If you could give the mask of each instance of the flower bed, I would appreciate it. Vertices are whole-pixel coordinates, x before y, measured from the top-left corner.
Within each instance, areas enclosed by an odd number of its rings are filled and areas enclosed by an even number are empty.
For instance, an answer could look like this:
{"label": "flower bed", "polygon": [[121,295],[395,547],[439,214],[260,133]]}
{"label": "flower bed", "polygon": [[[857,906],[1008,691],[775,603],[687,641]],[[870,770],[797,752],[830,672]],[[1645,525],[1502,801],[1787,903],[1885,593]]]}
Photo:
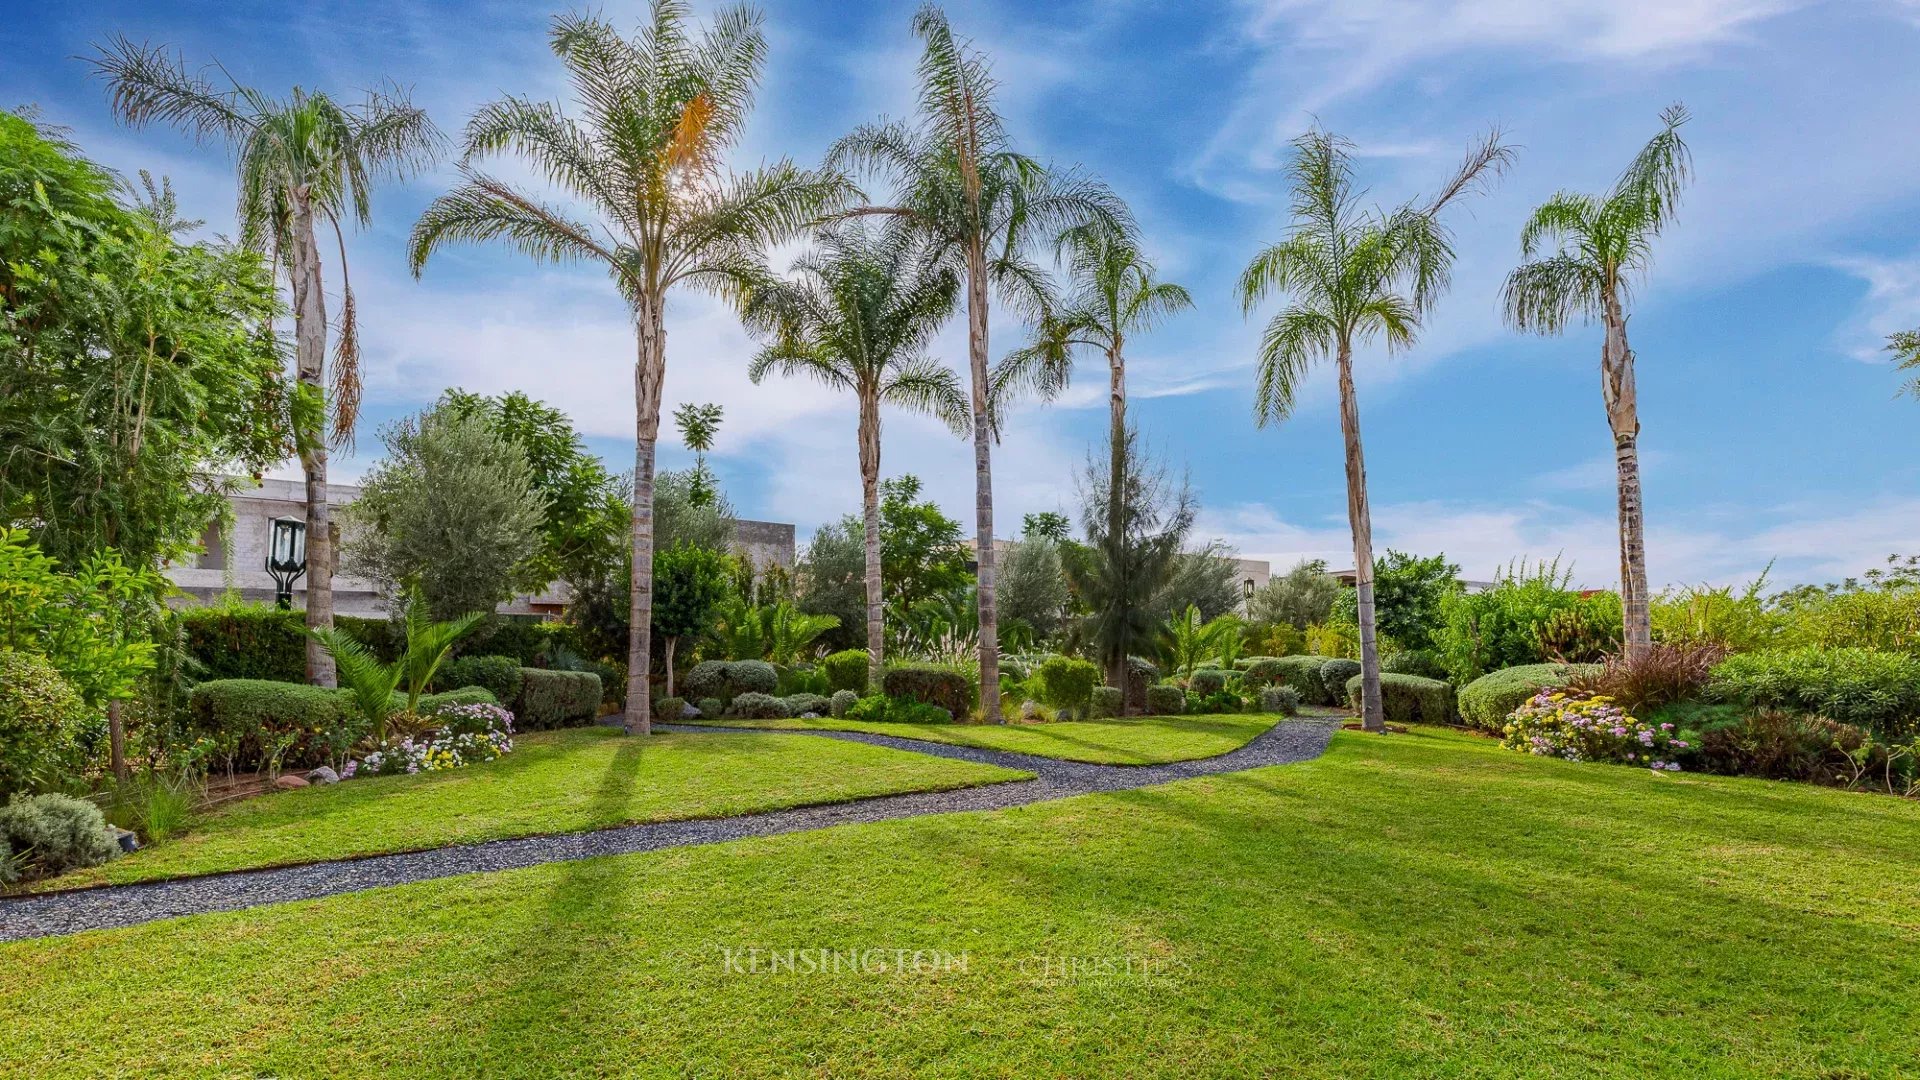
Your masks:
{"label": "flower bed", "polygon": [[1676,753],[1687,750],[1689,743],[1675,738],[1672,723],[1650,724],[1632,716],[1609,697],[1577,691],[1544,690],[1512,711],[1504,728],[1503,745],[1509,749],[1574,761],[1590,761],[1642,765],[1657,771],[1680,771]]}
{"label": "flower bed", "polygon": [[409,736],[387,744],[357,761],[349,761],[342,773],[342,779],[360,775],[393,775],[446,770],[497,759],[512,751],[513,714],[498,705],[470,704],[444,708],[436,714],[442,725],[439,729],[419,738]]}

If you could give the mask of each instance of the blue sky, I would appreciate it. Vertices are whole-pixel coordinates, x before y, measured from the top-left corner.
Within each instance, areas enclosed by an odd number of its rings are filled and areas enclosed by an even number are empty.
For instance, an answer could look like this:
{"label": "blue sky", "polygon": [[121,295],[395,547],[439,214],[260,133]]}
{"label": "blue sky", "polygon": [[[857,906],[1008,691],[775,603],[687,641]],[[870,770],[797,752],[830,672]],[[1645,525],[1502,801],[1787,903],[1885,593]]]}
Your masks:
{"label": "blue sky", "polygon": [[[1288,141],[1316,119],[1359,144],[1361,178],[1384,204],[1431,187],[1475,135],[1498,124],[1523,150],[1504,183],[1454,217],[1460,255],[1454,286],[1409,354],[1361,356],[1360,401],[1378,543],[1426,554],[1443,550],[1479,578],[1515,557],[1564,557],[1585,584],[1610,585],[1616,572],[1610,444],[1598,394],[1598,331],[1577,327],[1561,338],[1516,337],[1502,328],[1494,301],[1527,210],[1557,188],[1602,190],[1655,128],[1662,105],[1687,102],[1697,175],[1630,324],[1639,364],[1651,576],[1657,582],[1746,580],[1773,561],[1775,581],[1828,580],[1920,545],[1920,402],[1894,397],[1899,381],[1878,347],[1888,331],[1920,324],[1920,147],[1909,135],[1920,106],[1920,4],[1890,0],[1808,4],[1787,0],[1249,0],[1237,3],[953,3],[950,18],[991,56],[1015,138],[1035,155],[1099,173],[1132,204],[1164,276],[1188,285],[1198,304],[1132,350],[1134,414],[1155,454],[1192,474],[1206,534],[1281,565],[1306,554],[1351,563],[1331,376],[1317,375],[1289,423],[1257,430],[1249,407],[1259,318],[1243,319],[1231,289],[1246,260],[1287,226],[1279,169]],[[549,8],[518,4],[144,3],[33,6],[0,29],[0,105],[35,104],[105,165],[170,174],[189,213],[231,232],[233,175],[226,154],[163,129],[120,130],[76,55],[113,33],[169,43],[267,89],[299,84],[347,91],[395,78],[452,133],[478,104],[507,93],[564,99],[544,35]],[[594,271],[537,266],[502,250],[466,249],[437,258],[418,283],[406,273],[402,239],[421,207],[451,182],[444,168],[376,195],[374,227],[349,239],[374,406],[346,478],[367,466],[377,423],[430,402],[444,386],[526,391],[566,409],[614,466],[630,462],[632,337],[611,288]],[[812,527],[857,507],[852,406],[807,383],[750,384],[743,373],[753,345],[716,301],[686,294],[670,310],[668,401],[721,401],[728,415],[715,462],[740,513]],[[911,107],[910,3],[767,2],[771,54],[758,109],[736,163],[789,156],[809,165],[851,125]],[[1022,411],[995,461],[1001,534],[1015,533],[1023,511],[1075,508],[1075,476],[1103,429],[1102,371],[1084,365],[1064,401]],[[916,471],[951,514],[972,524],[968,447],[926,420],[888,417],[885,472]],[[956,319],[937,346],[949,363],[964,359],[964,329]],[[995,320],[994,353],[1018,344],[1023,328]],[[631,26],[640,6],[621,3],[605,12]]]}

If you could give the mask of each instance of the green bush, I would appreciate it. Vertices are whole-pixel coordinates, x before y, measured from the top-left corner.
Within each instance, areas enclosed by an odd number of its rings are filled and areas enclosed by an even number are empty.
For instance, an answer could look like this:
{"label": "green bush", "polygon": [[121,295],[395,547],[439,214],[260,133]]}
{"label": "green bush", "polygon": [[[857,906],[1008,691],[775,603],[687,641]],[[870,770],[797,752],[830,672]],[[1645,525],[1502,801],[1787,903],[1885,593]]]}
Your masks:
{"label": "green bush", "polygon": [[1541,690],[1566,687],[1576,676],[1598,672],[1598,665],[1533,664],[1508,668],[1479,677],[1460,689],[1457,700],[1458,710],[1466,725],[1489,734],[1502,735],[1509,713]]}
{"label": "green bush", "polygon": [[696,707],[700,710],[701,719],[708,720],[717,720],[723,718],[725,710],[724,703],[714,697],[707,697],[699,700]]}
{"label": "green bush", "polygon": [[1685,733],[1694,750],[1684,758],[1689,767],[1717,773],[1832,784],[1845,784],[1855,773],[1854,755],[1869,745],[1869,734],[1861,728],[1820,717],[1797,714],[1775,709],[1757,709],[1713,721]]}
{"label": "green bush", "polygon": [[[1404,725],[1418,723],[1441,725],[1454,725],[1458,718],[1454,689],[1450,684],[1440,680],[1402,674],[1381,674],[1380,684],[1383,713],[1387,722]],[[1362,678],[1356,674],[1347,681],[1345,688],[1350,706],[1358,710],[1361,704]]]}
{"label": "green bush", "polygon": [[73,686],[43,657],[9,650],[0,650],[0,797],[31,789],[56,778],[76,764],[75,728],[84,715],[82,700]]}
{"label": "green bush", "polygon": [[1860,649],[1813,647],[1733,655],[1713,668],[1708,688],[1709,697],[1761,708],[1773,708],[1815,714],[1868,729],[1882,739],[1901,740],[1920,730],[1920,660],[1901,654]]}
{"label": "green bush", "polygon": [[[1277,684],[1291,687],[1299,694],[1303,702],[1316,705],[1331,705],[1335,703],[1332,693],[1322,680],[1320,674],[1321,668],[1331,657],[1306,654],[1276,658],[1273,663],[1278,674]],[[1255,672],[1249,671],[1248,677],[1253,679]]]}
{"label": "green bush", "polygon": [[189,735],[210,739],[218,756],[232,769],[256,769],[265,766],[274,749],[286,742],[280,763],[283,767],[308,767],[339,759],[366,733],[366,723],[345,692],[300,684],[267,680],[231,679],[202,682],[190,692],[187,705]]}
{"label": "green bush", "polygon": [[1205,696],[1225,691],[1226,686],[1226,672],[1217,668],[1201,668],[1194,671],[1188,681],[1188,690],[1193,693]]}
{"label": "green bush", "polygon": [[1620,599],[1616,593],[1598,593],[1583,597],[1554,563],[1514,567],[1491,588],[1478,593],[1452,593],[1442,601],[1443,626],[1433,640],[1454,683],[1462,685],[1490,672],[1557,659],[1595,661],[1617,645],[1621,623]]}
{"label": "green bush", "polygon": [[773,695],[776,691],[780,680],[778,672],[772,664],[761,660],[740,660],[727,663],[724,673],[725,686],[729,693],[721,696],[729,697],[747,693]]}
{"label": "green bush", "polygon": [[1269,686],[1261,689],[1259,693],[1261,711],[1289,716],[1297,715],[1301,703],[1298,691],[1289,686]]}
{"label": "green bush", "polygon": [[592,673],[600,679],[603,706],[611,706],[614,711],[624,710],[627,697],[627,682],[628,670],[625,664],[609,661],[588,660],[579,663],[577,670]]}
{"label": "green bush", "polygon": [[832,689],[824,671],[814,665],[799,665],[789,668],[775,665],[779,675],[776,696],[787,697],[797,694],[814,694],[825,697]]}
{"label": "green bush", "polygon": [[858,693],[850,689],[841,689],[834,692],[830,699],[829,706],[830,715],[835,718],[843,718],[847,715],[850,708],[860,699]]}
{"label": "green bush", "polygon": [[515,657],[524,666],[561,666],[554,661],[594,654],[597,650],[588,647],[578,627],[568,623],[551,622],[537,616],[515,615],[492,615],[473,634],[471,648],[491,654]]}
{"label": "green bush", "polygon": [[118,844],[99,807],[89,801],[53,792],[36,796],[14,796],[0,811],[0,844],[11,848],[27,877],[53,876],[70,870],[102,864],[120,854]]}
{"label": "green bush", "polygon": [[684,720],[683,711],[686,704],[685,699],[677,696],[661,696],[652,701],[652,720],[657,723],[678,723]]}
{"label": "green bush", "polygon": [[1039,666],[1035,674],[1042,702],[1055,708],[1084,712],[1091,701],[1095,688],[1100,685],[1100,670],[1091,661],[1055,654],[1045,659]]}
{"label": "green bush", "polygon": [[869,653],[863,649],[848,649],[830,654],[820,661],[820,669],[825,674],[829,687],[836,692],[843,690],[858,692],[866,690],[869,679]]}
{"label": "green bush", "polygon": [[1122,705],[1122,695],[1119,687],[1099,686],[1092,689],[1087,708],[1087,717],[1098,719],[1113,718],[1118,716]]}
{"label": "green bush", "polygon": [[859,698],[846,712],[846,719],[862,722],[915,723],[947,723],[952,719],[945,710],[937,706],[908,699],[877,694]]}
{"label": "green bush", "polygon": [[[193,607],[179,612],[184,651],[198,663],[201,677],[208,680],[247,679],[301,683],[306,681],[306,636],[304,612],[267,607]],[[397,632],[391,620],[335,616],[335,627],[368,648],[383,662],[392,662],[400,652]]]}
{"label": "green bush", "polygon": [[1391,653],[1382,659],[1382,671],[1387,673],[1413,675],[1426,678],[1446,680],[1448,673],[1437,652],[1426,649],[1409,649]]}
{"label": "green bush", "polygon": [[1344,689],[1354,676],[1361,674],[1361,664],[1358,660],[1343,658],[1333,658],[1323,662],[1320,669],[1320,681],[1330,694],[1336,694],[1343,699],[1346,695]]}
{"label": "green bush", "polygon": [[1146,711],[1150,716],[1180,715],[1185,711],[1186,699],[1184,692],[1178,686],[1168,685],[1156,685],[1148,688],[1146,702]]}
{"label": "green bush", "polygon": [[532,731],[588,724],[596,718],[603,699],[599,676],[589,672],[562,671],[534,668],[522,668],[522,690],[513,707],[518,731]]}
{"label": "green bush", "polygon": [[1138,656],[1130,656],[1127,661],[1127,678],[1124,690],[1123,708],[1115,711],[1117,716],[1127,708],[1144,710],[1147,689],[1161,680],[1160,669],[1150,661]]}
{"label": "green bush", "polygon": [[726,673],[727,665],[725,661],[710,660],[698,663],[683,676],[683,688],[688,695],[697,699],[716,698],[724,700],[726,696]]}
{"label": "green bush", "polygon": [[789,695],[783,698],[791,716],[797,717],[809,713],[819,716],[829,715],[830,703],[828,698],[820,694],[803,692]]}
{"label": "green bush", "polygon": [[503,700],[485,687],[474,685],[461,687],[441,693],[424,695],[419,699],[419,711],[422,716],[430,717],[450,708],[476,704],[501,705]]}
{"label": "green bush", "polygon": [[1243,671],[1243,683],[1251,688],[1279,685],[1286,681],[1288,667],[1281,662],[1283,658],[1271,657],[1258,657],[1241,660],[1238,665]]}
{"label": "green bush", "polygon": [[513,657],[501,655],[458,656],[444,662],[438,670],[434,681],[438,685],[448,687],[478,686],[489,690],[499,702],[511,702],[518,696],[522,682],[520,661]]}
{"label": "green bush", "polygon": [[739,719],[778,719],[790,717],[790,711],[785,701],[770,694],[753,691],[749,691],[735,696],[727,708],[728,716]]}
{"label": "green bush", "polygon": [[964,719],[970,715],[975,691],[972,679],[963,671],[948,667],[923,664],[901,664],[888,669],[883,675],[882,688],[886,696],[914,701],[935,706],[946,711],[951,719]]}

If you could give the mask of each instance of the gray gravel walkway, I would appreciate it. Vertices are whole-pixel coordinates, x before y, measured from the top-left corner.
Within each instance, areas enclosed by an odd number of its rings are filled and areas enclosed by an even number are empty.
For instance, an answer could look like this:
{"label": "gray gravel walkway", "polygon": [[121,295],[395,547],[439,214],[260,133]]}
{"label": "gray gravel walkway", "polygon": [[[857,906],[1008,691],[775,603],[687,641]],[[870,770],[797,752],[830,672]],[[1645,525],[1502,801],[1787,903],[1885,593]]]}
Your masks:
{"label": "gray gravel walkway", "polygon": [[[1323,753],[1336,723],[1304,720],[1279,723],[1236,750],[1211,758],[1158,765],[1099,765],[856,732],[808,731],[781,732],[867,743],[1033,772],[1036,778],[941,792],[909,793],[716,819],[662,822],[563,834],[534,836],[295,866],[0,900],[0,941],[130,926],[155,920],[313,898],[477,872],[489,872],[606,855],[635,853],[933,814],[999,809],[1090,793],[1131,789],[1191,778],[1309,760]],[[754,730],[656,724],[656,730],[713,735],[765,734]]]}

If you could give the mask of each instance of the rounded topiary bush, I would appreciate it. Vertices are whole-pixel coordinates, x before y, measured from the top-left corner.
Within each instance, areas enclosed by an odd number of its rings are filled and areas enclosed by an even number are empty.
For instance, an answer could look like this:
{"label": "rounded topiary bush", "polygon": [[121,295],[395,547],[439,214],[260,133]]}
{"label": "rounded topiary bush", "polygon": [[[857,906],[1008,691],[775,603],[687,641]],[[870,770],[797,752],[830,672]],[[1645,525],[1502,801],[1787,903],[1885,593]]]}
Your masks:
{"label": "rounded topiary bush", "polygon": [[1100,672],[1096,665],[1084,659],[1056,655],[1049,657],[1038,666],[1035,677],[1039,685],[1041,702],[1059,709],[1081,711],[1088,707],[1095,689],[1100,683]]}
{"label": "rounded topiary bush", "polygon": [[859,699],[859,695],[856,691],[848,689],[841,689],[834,692],[829,701],[829,707],[830,715],[835,718],[845,718],[848,711]]}
{"label": "rounded topiary bush", "polygon": [[684,719],[683,714],[686,703],[684,698],[677,696],[661,696],[652,701],[652,720],[658,723],[675,723]]}
{"label": "rounded topiary bush", "polygon": [[1288,716],[1297,715],[1301,702],[1299,692],[1289,686],[1268,686],[1261,689],[1259,695],[1260,704],[1262,712],[1277,713]]}
{"label": "rounded topiary bush", "polygon": [[1275,683],[1292,687],[1299,694],[1303,702],[1316,705],[1331,705],[1336,703],[1332,693],[1322,681],[1320,672],[1328,657],[1313,655],[1295,655],[1277,658],[1273,663],[1278,676]]}
{"label": "rounded topiary bush", "polygon": [[830,700],[822,695],[802,692],[790,695],[784,699],[790,715],[796,717],[812,713],[815,717],[828,715],[830,708]]}
{"label": "rounded topiary bush", "polygon": [[1331,658],[1322,662],[1320,668],[1320,679],[1328,694],[1338,699],[1344,699],[1346,695],[1344,689],[1349,681],[1355,676],[1361,674],[1362,666],[1358,660],[1343,658]]}
{"label": "rounded topiary bush", "polygon": [[0,841],[24,859],[26,876],[52,876],[69,870],[99,865],[119,855],[118,843],[99,807],[90,801],[56,793],[15,797],[0,809]]}
{"label": "rounded topiary bush", "polygon": [[1180,687],[1171,685],[1156,685],[1148,688],[1146,699],[1146,710],[1149,715],[1159,716],[1168,715],[1179,715],[1185,711],[1186,696]]}
{"label": "rounded topiary bush", "polygon": [[726,690],[726,672],[728,665],[725,661],[707,660],[697,664],[682,676],[682,688],[689,697],[699,700],[709,698],[723,698]]}
{"label": "rounded topiary bush", "polygon": [[1511,711],[1543,689],[1555,689],[1566,686],[1577,675],[1599,671],[1598,665],[1534,664],[1508,668],[1493,672],[1476,679],[1460,690],[1457,699],[1458,712],[1467,726],[1492,734],[1501,734]]}
{"label": "rounded topiary bush", "polygon": [[864,649],[848,649],[830,654],[820,661],[820,669],[825,674],[830,690],[836,692],[845,690],[857,693],[868,688],[870,655]]}
{"label": "rounded topiary bush", "polygon": [[[1399,724],[1421,723],[1450,726],[1458,721],[1454,691],[1448,682],[1418,676],[1383,673],[1380,681],[1383,715],[1387,722]],[[1349,679],[1345,687],[1350,706],[1357,710],[1361,707],[1362,676],[1356,675]]]}
{"label": "rounded topiary bush", "polygon": [[732,695],[755,693],[766,695],[774,695],[779,683],[779,673],[773,664],[759,660],[741,660],[727,663],[724,673],[725,685]]}
{"label": "rounded topiary bush", "polygon": [[443,663],[435,674],[434,684],[447,689],[474,686],[486,688],[498,702],[510,702],[518,696],[522,684],[521,663],[516,657],[494,655],[456,657]]}
{"label": "rounded topiary bush", "polygon": [[937,706],[956,718],[965,718],[973,709],[974,681],[963,671],[943,666],[924,664],[903,664],[888,669],[883,676],[882,687],[886,696]]}
{"label": "rounded topiary bush", "polygon": [[1205,696],[1224,691],[1227,681],[1226,672],[1217,668],[1201,668],[1194,671],[1188,682],[1188,690],[1195,694]]}
{"label": "rounded topiary bush", "polygon": [[1434,679],[1447,680],[1448,674],[1438,654],[1432,650],[1412,649],[1389,653],[1382,661],[1382,672],[1411,675]]}
{"label": "rounded topiary bush", "polygon": [[0,796],[27,788],[37,776],[64,770],[75,750],[74,729],[84,712],[78,692],[48,661],[36,655],[0,649]]}
{"label": "rounded topiary bush", "polygon": [[769,694],[754,692],[747,692],[736,696],[727,706],[727,715],[739,719],[777,719],[790,717],[791,713],[785,701]]}
{"label": "rounded topiary bush", "polygon": [[522,688],[513,708],[519,729],[529,731],[588,724],[596,718],[603,699],[600,678],[595,673],[531,668],[522,668]]}
{"label": "rounded topiary bush", "polygon": [[1243,673],[1243,682],[1249,687],[1256,687],[1281,684],[1285,679],[1286,668],[1282,663],[1282,658],[1270,657],[1247,658],[1237,663]]}
{"label": "rounded topiary bush", "polygon": [[699,700],[696,704],[702,719],[709,720],[717,720],[723,718],[725,710],[725,705],[720,699],[713,697],[707,697]]}
{"label": "rounded topiary bush", "polygon": [[1091,691],[1088,715],[1092,718],[1111,718],[1118,717],[1122,702],[1122,691],[1117,687],[1099,686]]}

